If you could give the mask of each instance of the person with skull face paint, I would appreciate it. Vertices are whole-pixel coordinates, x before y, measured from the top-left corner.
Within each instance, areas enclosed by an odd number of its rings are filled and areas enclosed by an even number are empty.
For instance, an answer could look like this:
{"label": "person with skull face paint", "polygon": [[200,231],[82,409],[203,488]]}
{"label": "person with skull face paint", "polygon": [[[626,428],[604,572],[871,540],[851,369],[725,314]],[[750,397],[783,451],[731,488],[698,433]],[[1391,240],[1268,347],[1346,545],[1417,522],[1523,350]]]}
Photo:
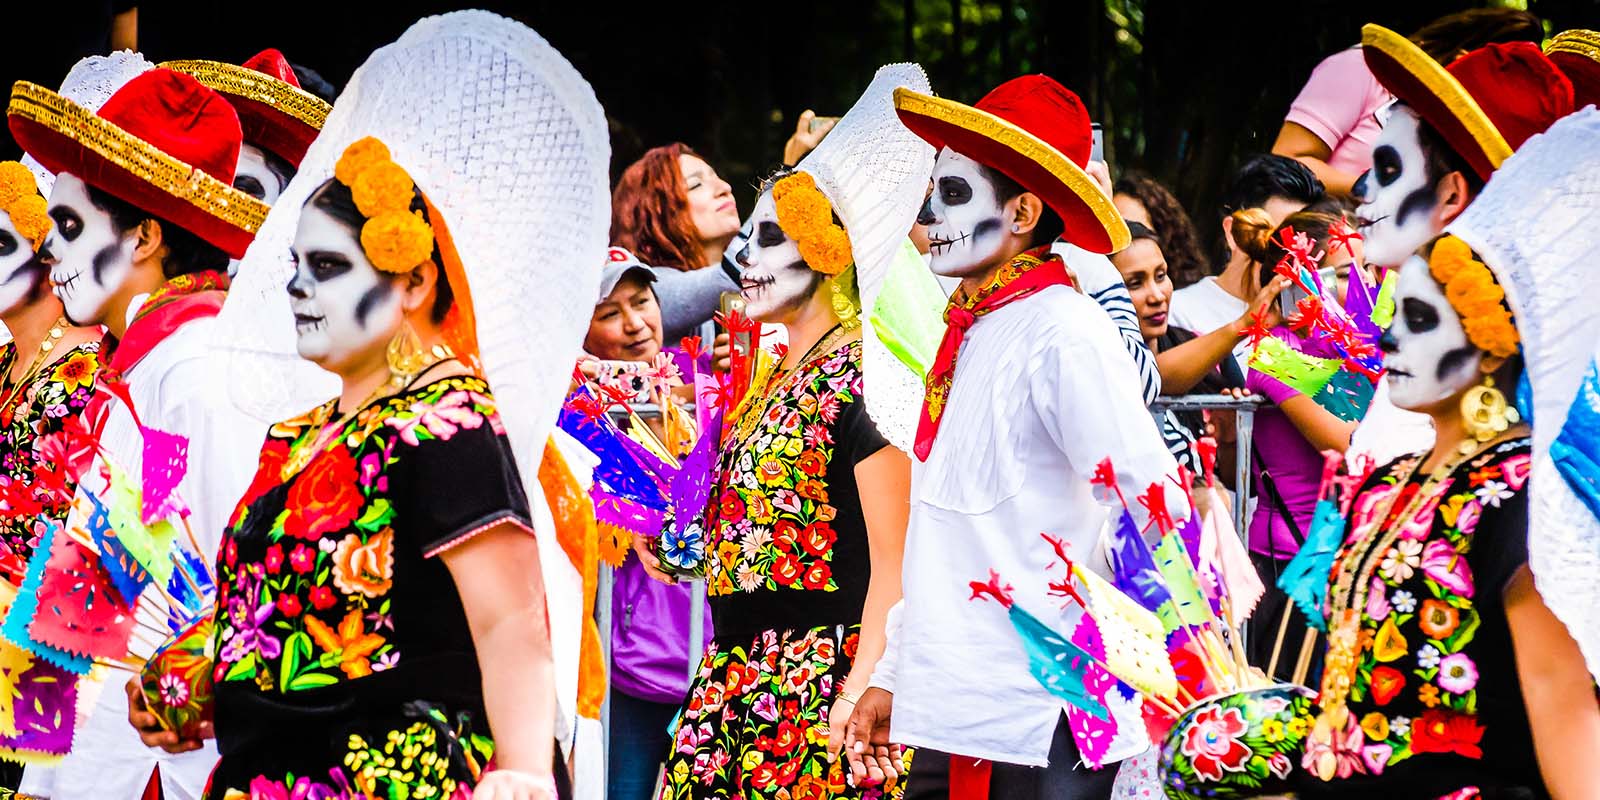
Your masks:
{"label": "person with skull face paint", "polygon": [[[1535,429],[1573,401],[1595,345],[1594,311],[1573,309],[1568,290],[1596,286],[1596,279],[1562,274],[1587,269],[1600,221],[1594,210],[1597,114],[1591,109],[1530,143],[1531,161],[1519,155],[1506,163],[1507,183],[1491,178],[1479,208],[1476,204],[1399,268],[1396,320],[1381,341],[1393,403],[1430,417],[1438,436],[1430,449],[1388,462],[1359,483],[1326,591],[1326,665],[1296,795],[1314,800],[1355,795],[1456,798],[1534,797],[1585,798],[1600,794],[1600,775],[1592,756],[1600,747],[1600,715],[1591,672],[1575,638],[1595,627],[1555,613],[1593,602],[1593,572],[1585,573],[1580,588],[1565,574],[1559,586],[1534,557],[1539,540],[1585,530],[1593,553],[1595,511],[1551,502],[1596,479],[1593,473],[1578,481],[1539,465],[1556,433],[1533,434],[1510,398],[1525,368],[1530,373]],[[1598,407],[1579,396],[1566,420]],[[1570,246],[1542,240],[1555,229],[1577,240]]]}
{"label": "person with skull face paint", "polygon": [[[798,797],[899,798],[902,788],[883,776],[871,781],[863,771],[847,782],[838,754],[848,719],[882,652],[887,611],[897,601],[910,465],[904,453],[889,443],[875,385],[865,373],[866,353],[878,331],[861,304],[857,283],[881,278],[899,256],[925,190],[933,151],[896,120],[892,96],[903,85],[927,90],[927,78],[914,63],[883,66],[858,101],[798,166],[767,181],[753,208],[751,238],[739,254],[746,313],[755,321],[785,326],[789,345],[780,354],[763,353],[747,396],[727,417],[703,526],[707,539],[708,585],[714,632],[675,733],[677,746],[667,764],[663,799],[788,793]],[[641,561],[653,569],[661,562],[636,538]]]}
{"label": "person with skull face paint", "polygon": [[[1055,557],[1040,531],[1064,538],[1069,553],[1086,565],[1102,561],[1093,557],[1109,510],[1092,496],[1091,476],[1109,458],[1123,487],[1165,482],[1177,467],[1142,399],[1139,378],[1111,319],[1091,300],[1073,289],[1063,263],[1047,249],[1057,235],[1089,252],[1108,253],[1126,246],[1130,234],[1110,199],[1078,165],[1087,161],[1090,142],[1089,118],[1079,98],[1049,77],[1034,75],[1008,81],[971,106],[906,90],[896,92],[896,107],[905,124],[939,150],[925,207],[934,272],[962,279],[946,311],[947,330],[928,379],[915,450],[925,463],[913,495],[903,580],[906,598],[891,645],[851,721],[849,756],[854,770],[878,770],[860,751],[888,742],[893,711],[893,741],[918,747],[907,797],[1094,797],[1109,794],[1116,771],[1077,769],[1078,753],[1059,701],[1035,679],[1011,626],[991,607],[969,602],[963,587],[996,571],[1016,587],[1015,601],[1033,609],[1051,608],[1041,568]],[[1166,501],[1175,519],[1188,516],[1182,492],[1170,492]],[[1108,764],[1134,754],[1106,753]]]}
{"label": "person with skull face paint", "polygon": [[[125,82],[96,112],[35,84],[17,83],[8,112],[11,131],[27,153],[56,174],[48,208],[54,226],[40,253],[68,321],[81,325],[103,325],[117,341],[106,368],[123,385],[134,406],[108,402],[98,442],[101,452],[131,474],[139,474],[146,426],[187,438],[189,468],[176,486],[203,547],[215,543],[229,504],[249,481],[249,460],[238,455],[261,430],[216,394],[210,332],[225,295],[227,259],[242,255],[266,214],[266,206],[231,186],[242,140],[237,113],[224,99],[192,78],[169,70],[150,69]],[[213,753],[157,754],[142,746],[123,721],[128,713],[122,691],[102,691],[94,715],[76,733],[73,752],[53,772],[52,797],[72,798],[105,792],[131,797],[143,788],[158,765],[163,786],[177,797],[197,795],[214,758]],[[104,471],[92,465],[80,478],[78,495],[104,496],[109,486]],[[67,526],[86,524],[90,502],[74,502]]]}
{"label": "person with skull face paint", "polygon": [[0,389],[0,473],[11,485],[10,491],[23,491],[43,505],[38,516],[0,516],[0,579],[20,586],[25,566],[38,543],[39,519],[64,522],[75,484],[69,464],[59,463],[63,432],[89,405],[100,364],[101,332],[94,328],[72,326],[64,319],[60,301],[50,292],[47,271],[37,253],[52,226],[45,203],[36,186],[34,173],[17,161],[0,162],[0,320],[14,338],[0,347],[0,364],[6,382]]}
{"label": "person with skull face paint", "polygon": [[[1353,192],[1361,204],[1357,211],[1369,263],[1383,267],[1395,267],[1465,210],[1500,164],[1529,138],[1575,110],[1573,85],[1560,67],[1530,42],[1493,44],[1468,52],[1444,67],[1407,39],[1379,25],[1363,27],[1363,54],[1374,75],[1398,100],[1386,110],[1386,120],[1373,147],[1373,168],[1358,179]],[[1352,441],[1351,456],[1366,455],[1379,462],[1426,447],[1430,437],[1425,417],[1402,413],[1388,399],[1389,384],[1381,382],[1368,414]]]}

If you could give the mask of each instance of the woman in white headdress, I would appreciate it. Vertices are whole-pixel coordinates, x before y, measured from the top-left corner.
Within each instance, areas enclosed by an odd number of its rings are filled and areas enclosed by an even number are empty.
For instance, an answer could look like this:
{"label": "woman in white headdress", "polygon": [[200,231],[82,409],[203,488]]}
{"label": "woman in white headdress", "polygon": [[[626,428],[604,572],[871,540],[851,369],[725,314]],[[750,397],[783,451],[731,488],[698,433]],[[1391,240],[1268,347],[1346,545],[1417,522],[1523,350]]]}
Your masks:
{"label": "woman in white headdress", "polygon": [[[863,389],[864,336],[857,276],[870,273],[880,282],[912,226],[931,172],[932,150],[903,127],[894,114],[892,93],[899,85],[927,91],[927,79],[915,64],[885,66],[855,105],[798,168],[766,182],[754,208],[750,241],[739,255],[747,314],[755,321],[786,326],[788,350],[760,363],[743,403],[728,414],[707,511],[684,538],[706,537],[705,557],[715,634],[690,690],[667,768],[665,798],[787,794],[799,797],[880,797],[885,787],[847,786],[836,754],[855,700],[865,688],[884,645],[885,614],[898,598],[910,470],[908,457],[889,443]],[[682,569],[689,548],[660,547],[661,560],[639,546],[644,564]]]}
{"label": "woman in white headdress", "polygon": [[588,84],[546,42],[522,25],[479,11],[423,19],[359,70],[240,268],[242,285],[288,285],[256,318],[292,329],[299,354],[340,378],[339,396],[270,429],[255,480],[234,513],[219,555],[214,670],[219,761],[208,796],[553,798],[557,795],[556,736],[565,734],[569,697],[557,698],[568,650],[553,634],[582,605],[559,576],[564,562],[536,477],[568,373],[579,348],[596,285],[605,250],[608,152],[603,114]]}

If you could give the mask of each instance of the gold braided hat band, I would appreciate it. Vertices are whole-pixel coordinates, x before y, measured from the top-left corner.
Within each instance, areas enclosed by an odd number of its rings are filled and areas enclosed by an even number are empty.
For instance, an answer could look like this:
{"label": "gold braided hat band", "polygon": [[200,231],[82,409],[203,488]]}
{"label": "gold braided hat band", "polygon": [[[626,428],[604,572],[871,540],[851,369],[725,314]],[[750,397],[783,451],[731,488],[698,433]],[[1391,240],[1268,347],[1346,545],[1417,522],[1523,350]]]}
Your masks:
{"label": "gold braided hat band", "polygon": [[[1362,44],[1370,67],[1375,52],[1379,59],[1394,64],[1409,81],[1420,88],[1426,95],[1439,103],[1480,149],[1483,158],[1492,169],[1496,169],[1513,153],[1513,149],[1493,121],[1458,79],[1430,55],[1404,36],[1381,26],[1370,23],[1362,27]],[[1415,108],[1425,101],[1424,97],[1402,98]],[[1385,87],[1399,96],[1392,85]]]}
{"label": "gold braided hat band", "polygon": [[1546,54],[1567,53],[1583,56],[1600,63],[1600,32],[1583,29],[1571,29],[1560,33],[1548,41],[1544,49]]}
{"label": "gold braided hat band", "polygon": [[13,88],[8,114],[37,124],[58,135],[68,139],[104,161],[166,194],[184,201],[208,215],[254,237],[270,208],[259,200],[176,158],[51,90],[26,81],[18,81]]}
{"label": "gold braided hat band", "polygon": [[190,75],[204,85],[222,94],[251,100],[267,105],[320,131],[333,107],[315,95],[279,79],[246,67],[208,60],[179,60],[160,63],[157,67],[169,69]]}
{"label": "gold braided hat band", "polygon": [[17,232],[29,241],[36,253],[53,225],[47,213],[47,203],[39,193],[34,175],[26,166],[16,161],[0,161],[0,210],[6,213]]}

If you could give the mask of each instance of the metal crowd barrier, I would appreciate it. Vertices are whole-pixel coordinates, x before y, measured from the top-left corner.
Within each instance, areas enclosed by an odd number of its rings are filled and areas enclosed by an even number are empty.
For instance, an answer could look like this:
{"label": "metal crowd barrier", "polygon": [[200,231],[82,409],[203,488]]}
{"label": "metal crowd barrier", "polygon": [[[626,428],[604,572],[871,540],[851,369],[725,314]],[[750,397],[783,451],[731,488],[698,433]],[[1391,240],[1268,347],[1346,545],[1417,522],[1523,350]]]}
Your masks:
{"label": "metal crowd barrier", "polygon": [[1264,399],[1254,395],[1238,398],[1225,394],[1170,396],[1159,397],[1151,407],[1153,412],[1229,410],[1235,411],[1237,416],[1237,430],[1233,506],[1234,518],[1239,537],[1248,545],[1250,506],[1251,467],[1254,414]]}

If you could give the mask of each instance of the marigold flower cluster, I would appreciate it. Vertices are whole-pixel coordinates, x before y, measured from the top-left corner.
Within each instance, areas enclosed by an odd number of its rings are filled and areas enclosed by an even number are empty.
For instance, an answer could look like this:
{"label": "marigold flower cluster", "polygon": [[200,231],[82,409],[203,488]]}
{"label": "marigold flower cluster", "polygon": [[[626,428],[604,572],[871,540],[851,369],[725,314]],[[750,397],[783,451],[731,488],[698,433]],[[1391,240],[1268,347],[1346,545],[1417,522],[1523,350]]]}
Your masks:
{"label": "marigold flower cluster", "polygon": [[16,161],[0,162],[0,211],[4,211],[9,217],[12,225],[20,235],[29,241],[33,250],[37,251],[52,227],[45,199],[39,195],[34,175],[28,168]]}
{"label": "marigold flower cluster", "polygon": [[1444,288],[1447,299],[1462,319],[1463,329],[1474,346],[1493,355],[1504,358],[1516,354],[1520,339],[1511,314],[1505,304],[1505,291],[1498,285],[1486,264],[1476,258],[1468,245],[1457,237],[1448,235],[1436,241],[1428,259],[1431,275]]}
{"label": "marigold flower cluster", "polygon": [[832,205],[816,185],[812,176],[804,172],[796,172],[777,181],[772,190],[779,225],[787,237],[796,242],[801,256],[813,270],[832,276],[837,275],[853,263],[850,241],[844,229],[833,221]]}
{"label": "marigold flower cluster", "polygon": [[421,213],[410,208],[415,195],[414,183],[407,172],[392,160],[389,149],[380,141],[369,135],[347,146],[334,168],[334,177],[349,188],[357,208],[367,219],[360,233],[360,242],[369,260],[379,270],[394,273],[408,272],[430,257],[434,243],[433,231]]}

